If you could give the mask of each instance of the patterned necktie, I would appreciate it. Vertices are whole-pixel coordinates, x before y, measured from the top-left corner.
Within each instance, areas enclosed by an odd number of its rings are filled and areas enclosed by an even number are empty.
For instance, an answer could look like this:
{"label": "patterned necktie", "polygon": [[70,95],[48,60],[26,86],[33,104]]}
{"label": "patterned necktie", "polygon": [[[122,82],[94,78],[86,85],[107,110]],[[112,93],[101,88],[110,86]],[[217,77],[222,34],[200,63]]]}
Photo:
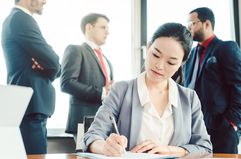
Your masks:
{"label": "patterned necktie", "polygon": [[106,67],[104,61],[102,54],[100,50],[101,49],[94,49],[95,53],[96,52],[101,65],[103,73],[104,73],[105,79],[105,83],[106,81],[105,86],[107,86],[109,82],[109,80]]}
{"label": "patterned necktie", "polygon": [[198,52],[197,52],[199,60],[198,58],[198,68],[196,78],[196,80],[199,76],[201,67],[204,57],[204,51],[205,47],[201,45],[198,45]]}

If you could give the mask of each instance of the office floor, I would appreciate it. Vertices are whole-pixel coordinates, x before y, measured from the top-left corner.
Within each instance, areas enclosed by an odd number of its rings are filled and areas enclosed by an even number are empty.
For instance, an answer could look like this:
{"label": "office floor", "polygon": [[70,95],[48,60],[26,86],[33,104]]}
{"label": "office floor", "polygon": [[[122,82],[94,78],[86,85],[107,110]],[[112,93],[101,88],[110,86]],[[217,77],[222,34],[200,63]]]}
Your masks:
{"label": "office floor", "polygon": [[48,147],[47,152],[48,154],[63,153],[75,153],[75,143],[73,137],[54,137],[56,138],[50,137],[52,138],[48,138]]}
{"label": "office floor", "polygon": [[73,138],[71,134],[68,134],[64,133],[64,129],[49,129],[48,132],[48,150],[47,150],[49,154],[58,153],[74,153],[76,148],[74,139]]}

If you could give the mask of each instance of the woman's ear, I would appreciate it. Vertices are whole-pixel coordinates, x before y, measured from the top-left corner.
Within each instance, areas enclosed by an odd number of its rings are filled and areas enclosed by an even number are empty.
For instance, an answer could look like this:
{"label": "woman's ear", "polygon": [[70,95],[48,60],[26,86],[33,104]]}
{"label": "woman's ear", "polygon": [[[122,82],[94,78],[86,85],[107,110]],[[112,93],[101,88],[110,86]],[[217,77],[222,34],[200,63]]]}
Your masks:
{"label": "woman's ear", "polygon": [[147,44],[147,48],[148,50],[151,46],[153,44],[149,41]]}
{"label": "woman's ear", "polygon": [[203,23],[205,24],[205,28],[211,29],[212,31],[212,24],[210,20],[207,20]]}

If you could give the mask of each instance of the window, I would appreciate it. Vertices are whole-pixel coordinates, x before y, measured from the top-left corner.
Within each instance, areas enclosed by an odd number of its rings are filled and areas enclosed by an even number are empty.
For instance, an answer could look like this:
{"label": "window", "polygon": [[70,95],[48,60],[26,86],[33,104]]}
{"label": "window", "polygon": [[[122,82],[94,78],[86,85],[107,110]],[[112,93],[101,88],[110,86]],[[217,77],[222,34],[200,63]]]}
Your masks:
{"label": "window", "polygon": [[232,0],[224,0],[226,1],[215,0],[209,1],[211,0],[195,0],[195,2],[192,0],[184,0],[180,1],[172,0],[167,1],[153,0],[147,0],[147,24],[148,39],[149,41],[151,37],[157,27],[162,24],[166,22],[177,22],[181,23],[186,26],[187,26],[187,20],[189,12],[196,8],[201,7],[208,7],[213,10],[215,16],[215,20],[216,20],[214,33],[221,39],[224,40],[235,40],[234,32],[233,15],[233,11]]}
{"label": "window", "polygon": [[[43,15],[35,17],[39,24],[42,32],[45,38],[54,49],[60,58],[61,63],[64,51],[64,50],[68,44],[80,44],[84,41],[84,37],[80,29],[80,22],[82,17],[87,14],[93,12],[97,12],[105,14],[110,18],[109,29],[110,27],[110,34],[105,44],[102,48],[103,52],[113,64],[114,74],[115,81],[126,80],[132,78],[132,70],[133,62],[131,52],[132,35],[137,33],[131,33],[131,20],[132,10],[131,5],[134,0],[53,0],[49,0],[44,7]],[[219,0],[196,0],[194,3],[193,0],[185,0],[181,1],[173,0],[166,1],[156,0],[147,0],[147,21],[148,27],[147,32],[149,41],[156,28],[160,25],[166,22],[178,22],[187,25],[187,17],[189,12],[196,7],[205,6],[210,7],[214,12],[216,19],[215,35],[224,40],[234,40],[233,22],[232,15],[232,0],[221,1]],[[54,86],[56,89],[56,109],[54,114],[48,121],[48,128],[65,128],[69,105],[68,102],[68,94],[60,92],[59,79],[54,81]],[[0,31],[2,28],[2,22],[9,13],[14,4],[12,1],[0,1],[1,10],[0,19]],[[3,57],[2,48],[0,50],[0,84],[6,84],[6,73],[5,62]]]}
{"label": "window", "polygon": [[[110,20],[109,25],[110,33],[105,44],[102,48],[103,52],[112,63],[114,72],[114,80],[116,81],[129,79],[132,77],[131,72],[131,7],[131,1],[127,0],[63,0],[50,0],[44,7],[43,14],[40,16],[36,15],[35,17],[45,38],[59,56],[61,61],[66,47],[70,44],[82,44],[85,40],[80,28],[80,22],[82,17],[91,12],[104,13]],[[69,95],[61,92],[59,78],[54,81],[54,86],[56,90],[56,107],[55,112],[48,122],[47,128],[65,128],[68,113],[69,103]],[[10,11],[13,6],[13,2],[5,1],[0,1],[1,10],[0,23],[1,27],[3,21]],[[6,84],[6,70],[2,50],[0,50],[0,70],[1,74],[0,79],[0,84]]]}

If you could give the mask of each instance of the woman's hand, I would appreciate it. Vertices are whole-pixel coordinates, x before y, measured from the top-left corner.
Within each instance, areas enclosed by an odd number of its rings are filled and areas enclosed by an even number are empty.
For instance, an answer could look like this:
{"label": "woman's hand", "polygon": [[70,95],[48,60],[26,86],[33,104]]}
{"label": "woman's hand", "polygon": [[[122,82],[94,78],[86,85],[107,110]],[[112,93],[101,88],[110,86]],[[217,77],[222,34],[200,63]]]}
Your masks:
{"label": "woman's hand", "polygon": [[125,151],[124,150],[127,146],[127,138],[125,136],[112,133],[105,141],[103,140],[97,140],[92,143],[89,148],[91,152],[92,152],[105,155],[108,156],[121,156],[123,155]]}
{"label": "woman's hand", "polygon": [[183,148],[175,146],[160,146],[154,142],[150,140],[147,140],[145,141],[140,144],[135,146],[131,151],[137,153],[145,153],[143,152],[154,154],[162,154],[173,155],[179,157],[186,155],[188,152]]}

